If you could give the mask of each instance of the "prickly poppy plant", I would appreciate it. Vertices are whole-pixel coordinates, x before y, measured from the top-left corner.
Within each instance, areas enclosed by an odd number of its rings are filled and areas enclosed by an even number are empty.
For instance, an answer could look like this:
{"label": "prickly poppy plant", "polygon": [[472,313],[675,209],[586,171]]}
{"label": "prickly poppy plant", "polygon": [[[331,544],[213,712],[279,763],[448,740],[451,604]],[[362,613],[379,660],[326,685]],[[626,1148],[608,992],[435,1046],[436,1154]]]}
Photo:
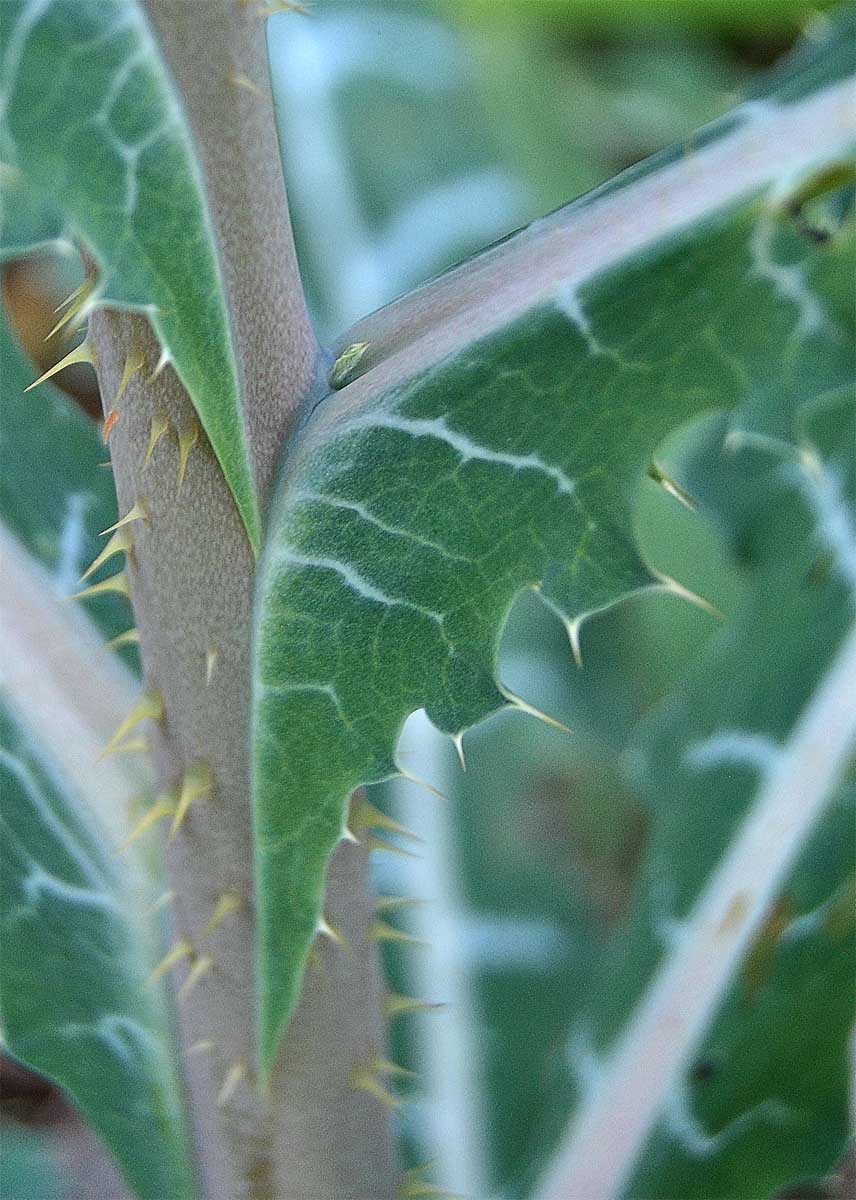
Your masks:
{"label": "prickly poppy plant", "polygon": [[[317,5],[121,0],[7,0],[2,7],[1,250],[10,264],[49,247],[69,293],[44,332],[55,354],[34,371],[10,322],[4,325],[3,648],[2,1034],[7,1054],[62,1088],[114,1160],[104,1194],[163,1200],[329,1200],[451,1194],[576,1200],[773,1197],[789,1186],[831,1187],[847,1147],[854,949],[853,763],[856,738],[856,560],[853,271],[856,230],[856,95],[853,12],[836,8],[737,108],[410,292],[410,235],[424,231],[420,280],[454,256],[424,206],[387,234],[385,285],[355,287],[361,239],[395,195],[394,138],[383,163],[334,110],[359,112],[364,85],[405,113],[430,88],[436,121],[461,135],[461,61],[427,6]],[[4,1195],[78,1195],[16,1132]],[[97,370],[101,429],[57,388],[82,363]],[[500,202],[503,176],[484,164],[458,186]],[[342,182],[362,152],[372,185]],[[310,320],[284,192],[288,176]]]}

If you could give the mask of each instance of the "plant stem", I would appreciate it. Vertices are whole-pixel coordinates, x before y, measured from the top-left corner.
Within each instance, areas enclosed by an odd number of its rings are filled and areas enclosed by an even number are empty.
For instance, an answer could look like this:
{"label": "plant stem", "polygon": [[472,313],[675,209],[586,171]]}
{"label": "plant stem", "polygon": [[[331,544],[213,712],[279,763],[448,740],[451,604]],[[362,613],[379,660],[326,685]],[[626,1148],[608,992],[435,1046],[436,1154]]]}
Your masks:
{"label": "plant stem", "polygon": [[295,415],[313,385],[318,367],[318,346],[307,315],[290,223],[273,111],[262,18],[257,3],[244,4],[239,0],[207,0],[203,6],[190,0],[144,0],[188,117],[204,179],[208,206],[220,252],[220,262],[244,398],[248,438],[263,505],[283,443]]}
{"label": "plant stem", "polygon": [[[155,753],[162,786],[177,791],[192,770],[210,769],[213,787],[195,801],[167,850],[175,939],[187,938],[196,956],[209,955],[213,964],[181,1005],[180,1036],[198,1155],[201,1195],[207,1200],[380,1200],[395,1193],[393,1153],[385,1110],[349,1085],[353,1066],[383,1051],[378,955],[367,934],[372,908],[366,885],[367,856],[361,847],[343,846],[330,871],[330,918],[342,928],[349,948],[321,947],[266,1097],[254,1085],[256,1013],[249,740],[253,557],[225,479],[202,433],[190,450],[183,485],[178,487],[179,437],[194,425],[193,407],[171,367],[151,377],[160,352],[146,319],[125,313],[95,312],[89,327],[99,355],[99,379],[107,411],[131,350],[143,350],[146,367],[129,383],[110,442],[120,513],[142,503],[148,517],[129,526],[135,540],[127,561],[147,686],[162,693],[164,710]],[[204,6],[179,0],[150,0],[149,9],[195,136],[221,262],[256,479],[263,499],[269,488],[284,439],[316,379],[320,354],[307,319],[291,236],[267,80],[263,27],[257,8],[228,0],[209,0]],[[218,900],[237,895],[240,907],[209,928]],[[145,463],[153,423],[165,417],[171,424]],[[173,971],[186,980],[189,962]]]}

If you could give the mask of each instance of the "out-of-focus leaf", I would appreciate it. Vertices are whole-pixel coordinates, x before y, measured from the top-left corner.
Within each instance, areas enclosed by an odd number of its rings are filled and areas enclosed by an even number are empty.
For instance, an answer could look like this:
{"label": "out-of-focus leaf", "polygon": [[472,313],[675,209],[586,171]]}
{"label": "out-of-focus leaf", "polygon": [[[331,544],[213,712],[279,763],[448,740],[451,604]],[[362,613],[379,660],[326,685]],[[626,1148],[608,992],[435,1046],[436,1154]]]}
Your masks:
{"label": "out-of-focus leaf", "polygon": [[343,834],[344,800],[355,785],[395,776],[397,738],[407,714],[422,707],[436,727],[458,738],[475,721],[518,701],[496,678],[496,642],[516,594],[533,586],[576,635],[583,617],[634,591],[663,585],[638,552],[633,531],[633,495],[663,436],[698,414],[721,407],[764,436],[790,435],[801,403],[851,380],[852,320],[840,308],[852,267],[852,241],[845,232],[819,244],[783,205],[783,191],[853,152],[847,27],[781,84],[783,100],[755,104],[697,136],[691,158],[682,150],[636,171],[351,331],[354,343],[368,343],[352,384],[320,406],[293,455],[273,519],[261,580],[255,690],[255,794],[260,902],[263,1065],[271,1065],[279,1031],[291,1010],[320,913],[326,859]]}
{"label": "out-of-focus leaf", "polygon": [[[23,393],[32,378],[32,369],[11,336],[5,316],[0,311],[0,353],[3,420],[0,426],[0,457],[4,463],[0,478],[0,520],[50,573],[58,594],[67,596],[79,590],[81,576],[104,544],[97,535],[116,520],[115,492],[110,471],[101,464],[109,460],[97,427],[73,402],[48,383],[35,392]],[[90,613],[108,637],[120,635],[130,624],[128,604],[119,597],[107,595],[92,598]]]}
{"label": "out-of-focus leaf", "polygon": [[43,1142],[35,1134],[6,1126],[1,1133],[3,1153],[0,1157],[0,1194],[7,1200],[63,1200],[64,1192],[58,1173]]}
{"label": "out-of-focus leaf", "polygon": [[624,29],[628,24],[648,25],[666,22],[672,25],[719,29],[737,29],[765,35],[781,31],[790,32],[800,29],[806,21],[827,10],[833,10],[842,0],[778,0],[774,5],[768,0],[694,0],[690,3],[676,3],[672,0],[540,0],[536,6],[524,0],[469,0],[468,7],[485,22],[497,19],[497,12],[510,11],[519,19],[535,23],[551,22],[554,26],[576,28]]}
{"label": "out-of-focus leaf", "polygon": [[[4,100],[0,143],[12,196],[9,231],[0,238],[19,254],[25,235],[37,244],[54,235],[61,215],[68,240],[81,240],[97,259],[101,275],[92,302],[146,310],[163,347],[188,391],[232,491],[252,544],[259,545],[259,513],[243,426],[236,369],[214,241],[190,135],[163,60],[137,0],[5,0],[1,12],[4,52],[0,85]],[[47,220],[42,231],[32,225],[38,210]]]}
{"label": "out-of-focus leaf", "polygon": [[560,35],[561,25],[506,5],[487,8],[402,0],[392,6],[363,0],[318,0],[308,21],[284,13],[268,22],[268,44],[283,157],[302,271],[316,325],[328,339],[362,316],[541,213],[590,188],[663,145],[677,140],[730,107],[745,74],[711,46],[676,33],[614,40],[606,54]]}
{"label": "out-of-focus leaf", "polygon": [[65,1089],[114,1154],[135,1193],[146,1200],[193,1200],[193,1182],[170,1014],[161,991],[145,982],[158,956],[158,929],[144,917],[153,896],[134,859],[116,860],[110,838],[53,765],[30,745],[27,736],[5,704],[0,719],[0,773],[4,798],[0,847],[3,881],[0,905],[0,1010],[5,1044],[14,1056]]}
{"label": "out-of-focus leaf", "polygon": [[[856,509],[853,504],[856,437],[850,386],[803,407],[793,425],[794,441],[723,451],[720,436],[694,464],[700,492],[704,469],[717,484],[716,512],[746,579],[745,597],[726,629],[715,638],[684,684],[639,728],[624,757],[628,777],[649,814],[651,832],[631,915],[601,962],[583,1013],[578,1012],[565,1043],[566,1086],[584,1110],[621,1047],[632,1042],[647,988],[666,975],[671,959],[703,936],[693,920],[697,903],[741,835],[743,823],[782,762],[795,772],[807,764],[791,759],[799,732],[853,636],[856,589]],[[848,1134],[848,1040],[854,1014],[851,982],[856,963],[852,832],[856,799],[851,772],[826,799],[826,810],[782,878],[774,879],[763,921],[727,995],[666,1099],[665,1112],[623,1193],[629,1197],[768,1197],[787,1184],[824,1177],[846,1145]],[[750,861],[738,893],[750,909],[768,878]],[[847,682],[833,705],[846,715],[852,700]],[[789,827],[785,806],[770,830]],[[624,1101],[631,1110],[639,1101],[629,1085]],[[687,978],[684,994],[691,1005],[694,980]]]}
{"label": "out-of-focus leaf", "polygon": [[532,184],[510,168],[501,141],[478,102],[472,65],[460,38],[421,0],[409,0],[391,5],[362,0],[320,0],[307,21],[284,15],[270,19],[268,45],[276,110],[296,239],[310,307],[320,333],[330,340],[349,324],[529,219],[539,207]]}

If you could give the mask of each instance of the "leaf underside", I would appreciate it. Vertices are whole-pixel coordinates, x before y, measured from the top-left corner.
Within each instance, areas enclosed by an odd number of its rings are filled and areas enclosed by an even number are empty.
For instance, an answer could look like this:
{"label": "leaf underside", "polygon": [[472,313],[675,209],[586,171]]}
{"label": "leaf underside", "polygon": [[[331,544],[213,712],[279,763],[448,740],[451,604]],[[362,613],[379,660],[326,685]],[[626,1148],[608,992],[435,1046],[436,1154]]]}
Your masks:
{"label": "leaf underside", "polygon": [[[851,239],[842,228],[827,239],[814,238],[784,201],[800,183],[784,155],[752,193],[661,233],[648,245],[621,258],[622,225],[601,229],[609,266],[542,296],[489,333],[377,395],[353,403],[347,388],[321,405],[294,451],[273,514],[260,577],[254,687],[255,818],[260,909],[260,1054],[268,1070],[299,990],[304,965],[321,913],[326,862],[343,833],[346,799],[355,786],[396,776],[396,743],[407,715],[422,707],[437,728],[453,736],[515,701],[496,677],[497,642],[515,596],[533,587],[573,632],[583,618],[638,590],[665,586],[636,550],[631,515],[638,484],[665,434],[702,413],[724,409],[733,425],[792,441],[798,439],[797,416],[804,403],[850,382],[853,369],[850,308]],[[699,139],[699,147],[728,139],[749,119],[764,122],[756,107]],[[800,111],[800,79],[781,85],[786,104],[769,103],[769,112]],[[828,84],[821,55],[806,66],[803,81],[819,94]],[[849,149],[832,137],[810,168],[819,173]],[[572,240],[576,208],[552,222]],[[634,182],[621,187],[627,219],[634,211]]]}
{"label": "leaf underside", "polygon": [[85,244],[99,263],[99,282],[93,302],[145,311],[194,405],[232,491],[253,546],[259,543],[259,515],[241,414],[237,376],[218,261],[189,129],[157,46],[137,0],[5,0],[1,14],[3,51],[0,90],[5,102],[0,131],[0,193],[4,205],[0,252],[7,257],[56,240]]}

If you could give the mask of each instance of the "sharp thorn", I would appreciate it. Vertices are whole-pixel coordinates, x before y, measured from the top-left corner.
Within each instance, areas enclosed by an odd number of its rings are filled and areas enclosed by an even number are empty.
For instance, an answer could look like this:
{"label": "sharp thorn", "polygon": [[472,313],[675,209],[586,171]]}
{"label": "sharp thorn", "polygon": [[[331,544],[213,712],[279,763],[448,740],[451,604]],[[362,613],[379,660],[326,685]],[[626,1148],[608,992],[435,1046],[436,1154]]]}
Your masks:
{"label": "sharp thorn", "polygon": [[149,383],[153,380],[162,372],[164,368],[172,362],[172,357],[169,351],[166,347],[162,347],[158,360],[152,373],[149,379]]}
{"label": "sharp thorn", "polygon": [[697,511],[698,505],[694,498],[672,478],[668,475],[658,463],[653,462],[649,465],[647,474],[656,484],[690,511]]}
{"label": "sharp thorn", "polygon": [[73,322],[79,317],[80,322],[85,319],[86,306],[90,296],[96,285],[95,277],[86,280],[77,288],[70,295],[54,312],[58,313],[64,309],[68,309],[45,337],[43,341],[48,341],[67,325]]}
{"label": "sharp thorn", "polygon": [[142,520],[148,524],[149,518],[147,510],[141,502],[136,502],[127,513],[112,525],[101,532],[100,536],[106,536],[135,521]]}
{"label": "sharp thorn", "polygon": [[191,421],[178,431],[179,457],[177,490],[177,494],[181,494],[185,477],[189,456],[199,437],[200,430],[197,421]]}
{"label": "sharp thorn", "polygon": [[127,553],[132,549],[133,539],[130,531],[125,528],[120,528],[115,531],[113,535],[93,561],[81,577],[81,583],[87,580],[106,562],[114,556],[121,553]]}
{"label": "sharp thorn", "polygon": [[171,948],[150,974],[147,982],[150,986],[156,983],[161,979],[175,966],[182,961],[193,956],[193,946],[187,938],[180,938]]}
{"label": "sharp thorn", "polygon": [[211,919],[203,932],[203,937],[208,937],[216,930],[227,916],[238,911],[244,907],[242,898],[236,891],[227,891],[221,895],[216,903]]}
{"label": "sharp thorn", "polygon": [[79,346],[72,350],[48,370],[26,388],[24,390],[28,392],[51,378],[60,371],[71,365],[84,362],[93,365],[97,365],[97,355],[94,347],[86,338]]}
{"label": "sharp thorn", "polygon": [[131,832],[120,844],[116,850],[116,854],[122,854],[146,832],[161,820],[173,814],[175,807],[174,799],[169,794],[165,794],[156,800],[154,804],[143,816]]}
{"label": "sharp thorn", "polygon": [[384,942],[417,945],[426,945],[422,940],[395,927],[380,919],[376,918],[370,924],[368,933],[369,939],[380,943]]}
{"label": "sharp thorn", "polygon": [[393,844],[375,836],[371,836],[363,842],[365,849],[369,852],[388,853],[399,856],[418,860],[421,856],[411,851]]}
{"label": "sharp thorn", "polygon": [[673,578],[657,571],[652,572],[657,582],[656,586],[668,593],[685,600],[712,616],[720,620],[724,620],[725,616],[716,606],[706,599],[688,589]]}
{"label": "sharp thorn", "polygon": [[320,917],[316,926],[316,935],[324,937],[340,946],[345,946],[346,942],[344,937],[340,930],[335,926],[327,921],[324,917]]}
{"label": "sharp thorn", "polygon": [[383,1081],[384,1077],[395,1076],[412,1076],[412,1073],[384,1059],[377,1058],[365,1064],[355,1064],[350,1073],[350,1087],[373,1096],[390,1109],[398,1108],[402,1100],[389,1090]]}
{"label": "sharp thorn", "polygon": [[581,669],[583,666],[583,661],[581,647],[581,636],[582,618],[577,618],[574,620],[568,620],[565,624],[574,661],[577,667]]}
{"label": "sharp thorn", "polygon": [[456,751],[462,769],[465,773],[467,769],[463,743],[464,730],[452,735],[452,741]]}
{"label": "sharp thorn", "polygon": [[224,1107],[232,1097],[240,1083],[247,1077],[247,1068],[243,1060],[237,1060],[229,1067],[217,1097],[216,1103],[218,1107]]}
{"label": "sharp thorn", "polygon": [[437,788],[432,784],[424,780],[407,769],[397,765],[397,772],[398,776],[409,782],[424,788],[429,792],[445,802],[448,798]]}
{"label": "sharp thorn", "polygon": [[138,345],[132,345],[127,354],[122,375],[113,404],[114,408],[118,407],[120,401],[133,375],[143,368],[145,361],[144,353]]}
{"label": "sharp thorn", "polygon": [[198,983],[213,967],[213,960],[210,955],[204,954],[195,959],[187,976],[178,991],[177,997],[180,1002],[186,999]]}
{"label": "sharp thorn", "polygon": [[259,88],[247,75],[232,71],[227,78],[229,84],[234,87],[238,87],[248,91],[260,97],[263,93]]}
{"label": "sharp thorn", "polygon": [[428,902],[421,898],[407,897],[383,896],[378,898],[375,904],[375,910],[377,913],[395,911],[404,908],[410,908],[420,906]]}
{"label": "sharp thorn", "polygon": [[214,782],[212,770],[207,764],[200,763],[190,768],[186,773],[182,781],[178,801],[169,835],[169,841],[174,838],[178,830],[183,824],[191,804],[198,799],[204,797],[211,791]]}
{"label": "sharp thorn", "polygon": [[507,689],[500,687],[502,693],[511,707],[534,717],[550,727],[570,735],[574,732],[567,726],[555,718],[551,717]]}
{"label": "sharp thorn", "polygon": [[146,453],[144,458],[143,467],[147,467],[157,445],[163,435],[169,427],[170,421],[168,417],[162,413],[157,413],[152,417],[149,441]]}
{"label": "sharp thorn", "polygon": [[447,1007],[443,1004],[434,1003],[395,993],[388,993],[385,997],[383,1003],[384,1013],[387,1019],[391,1020],[398,1016],[418,1012],[432,1012]]}
{"label": "sharp thorn", "polygon": [[205,676],[205,686],[210,686],[216,669],[219,662],[219,651],[215,648],[209,648],[206,653]]}
{"label": "sharp thorn", "polygon": [[116,649],[125,644],[139,644],[140,638],[139,630],[135,627],[133,627],[116,636],[107,643],[108,649]]}
{"label": "sharp thorn", "polygon": [[366,830],[373,829],[382,829],[421,843],[421,838],[406,827],[384,813],[362,796],[354,805],[350,819],[350,828],[357,837]]}
{"label": "sharp thorn", "polygon": [[123,570],[114,575],[90,586],[79,592],[65,598],[69,600],[76,600],[85,599],[104,594],[115,593],[130,599],[130,587],[127,573]]}
{"label": "sharp thorn", "polygon": [[139,737],[129,739],[104,751],[98,760],[101,761],[106,757],[119,754],[134,753],[149,753],[151,750],[151,743],[145,738]]}
{"label": "sharp thorn", "polygon": [[71,292],[54,310],[55,314],[60,312],[75,301],[87,288],[90,280],[86,279]]}
{"label": "sharp thorn", "polygon": [[138,725],[146,720],[161,721],[164,714],[163,698],[159,691],[153,690],[143,693],[114,733],[103,753],[100,757],[104,757],[119,745],[128,734]]}
{"label": "sharp thorn", "polygon": [[384,1106],[392,1111],[400,1107],[402,1100],[390,1091],[379,1077],[373,1074],[366,1068],[355,1067],[351,1072],[350,1081],[353,1089],[365,1092],[380,1101]]}

